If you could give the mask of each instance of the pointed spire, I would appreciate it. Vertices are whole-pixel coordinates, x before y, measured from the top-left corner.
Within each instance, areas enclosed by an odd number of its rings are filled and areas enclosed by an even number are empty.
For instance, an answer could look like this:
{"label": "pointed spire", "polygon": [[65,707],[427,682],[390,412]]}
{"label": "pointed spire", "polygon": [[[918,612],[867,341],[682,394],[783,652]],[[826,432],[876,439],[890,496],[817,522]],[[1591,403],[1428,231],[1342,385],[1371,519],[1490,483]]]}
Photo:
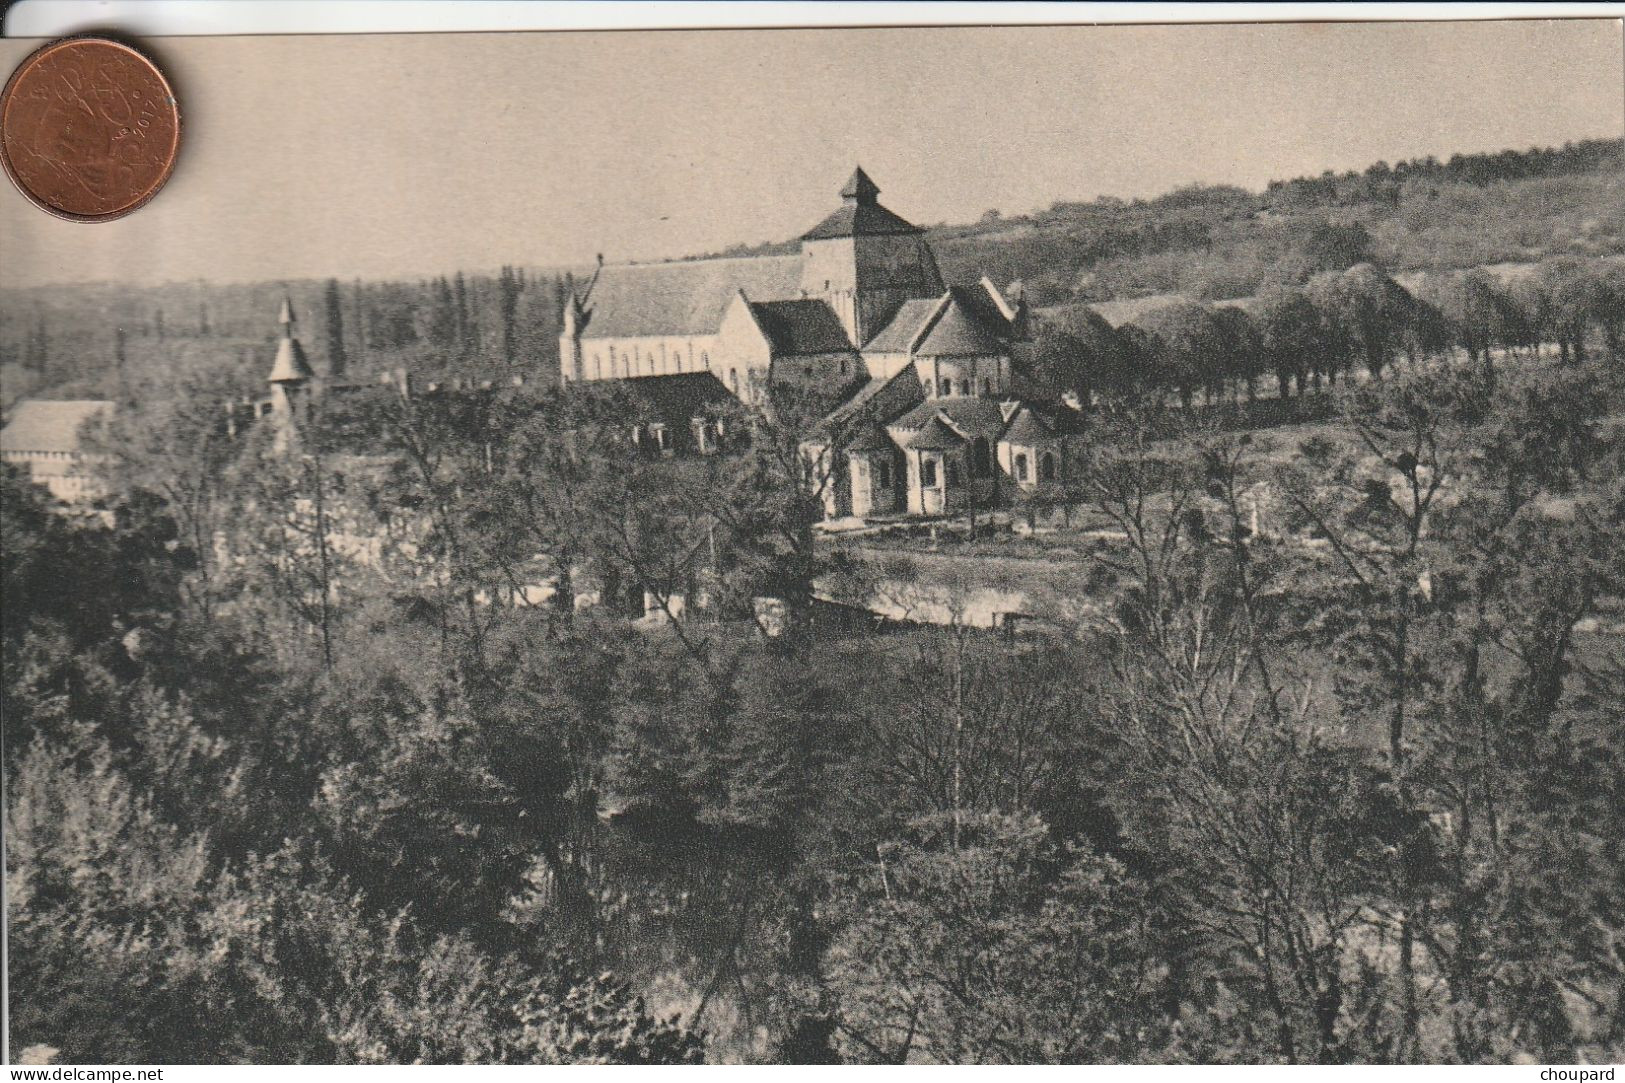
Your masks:
{"label": "pointed spire", "polygon": [[844,200],[865,204],[871,204],[875,202],[880,191],[878,187],[859,165],[839,193]]}
{"label": "pointed spire", "polygon": [[293,312],[290,298],[285,295],[278,318],[282,328],[282,333],[272,370],[267,378],[269,383],[303,383],[313,378],[315,374],[296,336],[295,327],[296,319]]}

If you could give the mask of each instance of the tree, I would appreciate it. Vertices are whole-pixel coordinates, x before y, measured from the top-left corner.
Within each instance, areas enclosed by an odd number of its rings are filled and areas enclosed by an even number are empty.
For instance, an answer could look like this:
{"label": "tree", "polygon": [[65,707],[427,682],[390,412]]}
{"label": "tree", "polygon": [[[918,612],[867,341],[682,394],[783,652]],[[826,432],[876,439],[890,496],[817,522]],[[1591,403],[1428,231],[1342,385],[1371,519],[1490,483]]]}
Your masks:
{"label": "tree", "polygon": [[1362,263],[1349,268],[1336,278],[1317,278],[1320,290],[1318,301],[1324,312],[1330,313],[1349,340],[1353,352],[1363,360],[1371,376],[1379,378],[1399,348],[1404,329],[1410,322],[1410,295],[1374,264]]}
{"label": "tree", "polygon": [[1486,272],[1475,270],[1439,279],[1428,279],[1424,295],[1449,323],[1455,341],[1475,364],[1491,365],[1491,347],[1509,348],[1530,343],[1532,326],[1547,321],[1539,299],[1526,297],[1531,309],[1527,316]]}
{"label": "tree", "polygon": [[[1589,935],[1563,934],[1542,952],[1494,918],[1503,906],[1519,908],[1518,929],[1587,922],[1554,898],[1538,903],[1508,879],[1510,861],[1523,861],[1542,846],[1583,847],[1573,835],[1538,843],[1551,803],[1590,802],[1565,787],[1551,788],[1544,755],[1572,764],[1571,730],[1559,719],[1575,657],[1574,628],[1620,567],[1600,554],[1617,551],[1616,493],[1595,493],[1569,521],[1552,519],[1541,503],[1586,476],[1596,451],[1587,417],[1598,400],[1595,386],[1543,373],[1493,381],[1483,370],[1418,372],[1387,390],[1362,388],[1350,416],[1365,453],[1353,461],[1320,457],[1285,491],[1330,545],[1332,575],[1304,603],[1320,613],[1311,627],[1330,637],[1346,675],[1337,691],[1345,715],[1369,719],[1386,729],[1386,772],[1393,805],[1382,833],[1393,857],[1385,893],[1397,939],[1397,1021],[1388,1056],[1476,1060],[1534,1047],[1543,1056],[1563,1055],[1581,1043],[1611,1042],[1613,1006],[1579,1010],[1564,1006],[1564,993],[1601,1006],[1598,991],[1616,980],[1617,960],[1602,962]],[[1431,1016],[1449,1028],[1442,1048],[1422,1024]],[[1600,821],[1569,806],[1583,835]],[[1435,976],[1449,993],[1442,1003],[1423,991]],[[1505,971],[1486,963],[1489,959],[1521,960]],[[1555,958],[1572,949],[1579,956],[1563,964]],[[1614,753],[1595,749],[1601,763]]]}
{"label": "tree", "polygon": [[1304,376],[1317,366],[1325,346],[1320,313],[1306,294],[1297,289],[1275,289],[1262,296],[1257,322],[1263,350],[1276,376],[1279,396],[1286,399],[1295,382],[1298,394],[1302,396]]}
{"label": "tree", "polygon": [[1218,365],[1223,354],[1223,341],[1210,312],[1203,306],[1194,302],[1176,301],[1156,308],[1130,321],[1146,335],[1164,379],[1179,391],[1182,403],[1189,409],[1196,387],[1211,388],[1218,378]]}
{"label": "tree", "polygon": [[1602,326],[1612,351],[1617,354],[1625,304],[1617,291],[1618,274],[1608,279],[1595,263],[1571,257],[1560,257],[1542,262],[1535,270],[1536,279],[1550,299],[1551,323],[1563,363],[1584,364],[1588,331],[1594,323]]}
{"label": "tree", "polygon": [[1258,378],[1265,369],[1265,352],[1263,335],[1252,317],[1241,307],[1221,305],[1215,307],[1212,312],[1222,348],[1221,369],[1227,381],[1234,381],[1236,386],[1245,385],[1249,402],[1256,400]]}
{"label": "tree", "polygon": [[1057,399],[1069,394],[1075,396],[1082,407],[1088,408],[1096,392],[1117,393],[1128,389],[1145,375],[1133,362],[1129,349],[1115,330],[1104,318],[1085,305],[1066,310],[1063,315],[1040,324],[1033,353],[1024,375],[1034,383],[1036,392],[1043,397]]}
{"label": "tree", "polygon": [[460,269],[454,276],[453,292],[454,296],[454,317],[453,338],[459,358],[466,358],[473,349],[475,335],[470,313],[468,290],[463,273]]}
{"label": "tree", "polygon": [[1169,1020],[1158,1013],[1159,969],[1143,932],[1147,905],[1141,892],[1117,862],[1085,852],[1057,850],[1038,821],[980,815],[966,822],[960,845],[950,847],[945,817],[917,820],[901,840],[880,846],[876,859],[842,881],[833,906],[836,932],[827,956],[826,982],[834,1002],[837,1042],[846,1058],[873,1063],[1019,1064],[1154,1059],[1169,1045]]}

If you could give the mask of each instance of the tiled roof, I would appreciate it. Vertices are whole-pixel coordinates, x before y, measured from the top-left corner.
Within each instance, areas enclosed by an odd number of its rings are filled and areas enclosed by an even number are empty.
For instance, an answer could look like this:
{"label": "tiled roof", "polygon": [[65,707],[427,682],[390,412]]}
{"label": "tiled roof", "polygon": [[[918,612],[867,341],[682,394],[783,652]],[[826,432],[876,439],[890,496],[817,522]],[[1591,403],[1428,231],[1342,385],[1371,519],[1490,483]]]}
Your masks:
{"label": "tiled roof", "polygon": [[995,399],[965,396],[929,399],[888,423],[890,427],[902,429],[923,429],[939,414],[946,415],[955,426],[966,432],[985,435],[1002,431],[1005,421],[999,402]]}
{"label": "tiled roof", "polygon": [[645,407],[650,418],[675,426],[685,426],[695,417],[702,416],[710,409],[735,398],[710,371],[675,374],[624,378],[619,382]]}
{"label": "tiled roof", "polygon": [[775,355],[785,356],[828,353],[852,349],[847,333],[834,312],[825,301],[812,299],[752,302],[751,309],[768,337]]}
{"label": "tiled roof", "polygon": [[1012,420],[1002,439],[1019,443],[1033,443],[1060,436],[1081,434],[1086,430],[1087,424],[1084,415],[1071,407],[1060,404],[1036,404],[1024,402]]}
{"label": "tiled roof", "polygon": [[272,370],[268,377],[268,382],[289,382],[314,378],[314,372],[298,340],[285,336],[279,343]]}
{"label": "tiled roof", "polygon": [[1022,409],[1016,416],[1001,439],[1013,443],[1030,445],[1044,443],[1053,438],[1053,433],[1031,409]]}
{"label": "tiled roof", "polygon": [[891,321],[864,346],[865,352],[874,353],[905,353],[924,322],[941,302],[941,297],[905,301]]}
{"label": "tiled roof", "polygon": [[845,445],[843,449],[846,453],[864,453],[874,451],[895,451],[895,445],[882,427],[878,424],[871,422],[860,429],[854,438]]}
{"label": "tiled roof", "polygon": [[8,422],[0,432],[0,450],[8,452],[76,452],[80,450],[79,433],[86,421],[111,415],[115,404],[105,400],[72,400],[54,401],[28,399],[17,403]]}
{"label": "tiled roof", "polygon": [[844,204],[812,229],[803,235],[803,239],[824,239],[863,235],[920,233],[924,231],[877,203],[879,189],[859,166],[840,191]]}
{"label": "tiled roof", "polygon": [[922,429],[907,438],[906,446],[911,449],[936,450],[945,450],[959,447],[966,442],[966,438],[942,421],[941,417],[933,416]]}
{"label": "tiled roof", "polygon": [[797,255],[682,261],[668,263],[604,265],[586,303],[590,316],[582,335],[583,339],[712,334],[719,328],[724,311],[735,293],[742,290],[750,302],[792,299],[801,296],[802,257]]}
{"label": "tiled roof", "polygon": [[902,234],[920,233],[924,231],[878,203],[849,202],[839,208],[802,236],[804,240],[828,239],[862,235]]}
{"label": "tiled roof", "polygon": [[1002,339],[1008,335],[1009,324],[984,291],[981,297],[976,296],[977,291],[961,287],[950,287],[950,303],[915,350],[917,356],[958,356],[998,354],[1004,349]]}
{"label": "tiled roof", "polygon": [[866,411],[874,412],[882,408],[874,407],[875,403],[887,389],[897,385],[913,391],[917,395],[919,391],[918,379],[911,370],[906,368],[900,370],[888,379],[873,378],[860,385],[853,394],[813,427],[808,434],[808,438],[827,440],[845,435],[844,430]]}

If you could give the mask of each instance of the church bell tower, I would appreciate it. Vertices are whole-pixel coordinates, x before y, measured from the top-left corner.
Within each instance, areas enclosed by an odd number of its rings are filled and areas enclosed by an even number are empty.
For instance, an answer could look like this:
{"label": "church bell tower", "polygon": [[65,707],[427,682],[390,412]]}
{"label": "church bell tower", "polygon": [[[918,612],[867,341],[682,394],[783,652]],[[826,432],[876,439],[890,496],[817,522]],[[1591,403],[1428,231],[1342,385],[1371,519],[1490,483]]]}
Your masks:
{"label": "church bell tower", "polygon": [[936,263],[921,229],[878,203],[879,187],[858,166],[840,191],[843,205],[802,237],[803,270],[801,287],[807,296],[824,299],[837,314],[855,347],[860,348],[885,326],[905,300],[940,297],[944,288]]}

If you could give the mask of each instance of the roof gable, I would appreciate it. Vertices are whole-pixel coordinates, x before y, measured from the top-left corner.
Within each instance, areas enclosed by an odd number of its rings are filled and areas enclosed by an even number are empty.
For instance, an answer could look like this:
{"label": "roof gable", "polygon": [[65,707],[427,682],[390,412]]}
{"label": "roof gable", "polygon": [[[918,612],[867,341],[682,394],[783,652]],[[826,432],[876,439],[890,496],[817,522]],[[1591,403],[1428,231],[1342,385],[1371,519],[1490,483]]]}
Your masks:
{"label": "roof gable", "polygon": [[901,429],[923,429],[929,427],[931,420],[946,416],[959,431],[972,435],[998,434],[1004,428],[1005,420],[999,401],[989,398],[966,396],[928,399],[890,422],[891,427]]}
{"label": "roof gable", "polygon": [[956,356],[997,354],[1003,352],[1010,326],[989,298],[962,287],[950,287],[948,305],[913,351],[918,356]]}
{"label": "roof gable", "polygon": [[889,323],[865,345],[865,352],[876,353],[907,353],[919,331],[943,300],[938,297],[905,301]]}
{"label": "roof gable", "polygon": [[861,427],[853,439],[846,443],[843,449],[847,454],[862,454],[877,451],[895,452],[895,445],[886,432],[878,423],[870,422]]}
{"label": "roof gable", "polygon": [[775,355],[788,356],[849,351],[853,348],[845,330],[833,310],[823,300],[798,299],[751,303],[751,309],[768,340]]}
{"label": "roof gable", "polygon": [[943,450],[956,448],[967,442],[966,437],[948,424],[939,416],[933,415],[921,429],[906,438],[906,446],[912,449],[933,450]]}

